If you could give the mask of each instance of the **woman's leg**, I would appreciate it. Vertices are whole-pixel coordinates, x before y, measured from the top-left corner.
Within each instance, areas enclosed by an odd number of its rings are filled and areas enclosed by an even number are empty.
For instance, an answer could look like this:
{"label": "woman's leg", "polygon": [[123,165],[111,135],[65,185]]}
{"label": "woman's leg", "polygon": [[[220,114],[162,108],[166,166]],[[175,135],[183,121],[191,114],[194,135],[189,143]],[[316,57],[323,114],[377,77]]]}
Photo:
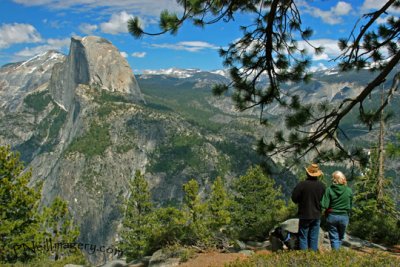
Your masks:
{"label": "woman's leg", "polygon": [[343,238],[344,240],[345,232],[346,228],[349,222],[349,217],[346,215],[337,215],[338,217],[337,228],[338,232],[339,246],[341,246],[342,242]]}
{"label": "woman's leg", "polygon": [[326,221],[327,223],[327,225],[331,247],[334,250],[338,250],[340,247],[340,239],[338,227],[338,220],[337,215],[329,214]]}

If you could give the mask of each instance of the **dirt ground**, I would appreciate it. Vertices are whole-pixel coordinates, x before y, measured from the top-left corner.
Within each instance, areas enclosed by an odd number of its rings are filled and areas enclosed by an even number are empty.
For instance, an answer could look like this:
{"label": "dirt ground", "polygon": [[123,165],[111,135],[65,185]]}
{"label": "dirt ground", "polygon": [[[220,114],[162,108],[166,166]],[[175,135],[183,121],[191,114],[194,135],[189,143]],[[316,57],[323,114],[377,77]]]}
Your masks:
{"label": "dirt ground", "polygon": [[[192,258],[188,261],[179,265],[183,267],[224,267],[225,263],[233,262],[238,259],[243,260],[249,256],[239,253],[223,253],[215,251],[211,252],[207,252],[198,254]],[[388,252],[393,255],[400,257],[400,245],[392,247]],[[255,252],[258,254],[269,254],[273,252],[267,250],[260,250]],[[357,251],[360,253],[364,253],[367,255],[372,252],[372,249],[366,249]]]}

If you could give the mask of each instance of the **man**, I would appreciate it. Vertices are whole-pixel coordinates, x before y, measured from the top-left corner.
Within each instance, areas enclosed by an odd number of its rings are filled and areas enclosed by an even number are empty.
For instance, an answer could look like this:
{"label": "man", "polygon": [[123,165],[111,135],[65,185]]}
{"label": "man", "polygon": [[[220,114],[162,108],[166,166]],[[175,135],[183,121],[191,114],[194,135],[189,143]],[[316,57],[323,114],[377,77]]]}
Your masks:
{"label": "man", "polygon": [[312,164],[306,168],[307,179],[297,184],[292,193],[292,199],[294,203],[298,204],[299,230],[299,246],[301,250],[310,249],[316,251],[318,250],[318,241],[320,225],[321,209],[320,202],[325,191],[325,185],[317,179],[323,174],[318,165],[316,164]]}

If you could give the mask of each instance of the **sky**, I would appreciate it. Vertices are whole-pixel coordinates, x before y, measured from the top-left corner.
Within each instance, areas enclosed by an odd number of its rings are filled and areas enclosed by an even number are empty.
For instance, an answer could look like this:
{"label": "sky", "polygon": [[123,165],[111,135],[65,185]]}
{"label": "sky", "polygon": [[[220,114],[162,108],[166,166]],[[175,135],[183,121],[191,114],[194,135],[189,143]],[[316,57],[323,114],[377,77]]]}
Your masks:
{"label": "sky", "polygon": [[[197,69],[209,71],[223,69],[222,60],[218,54],[218,49],[227,45],[241,36],[239,25],[247,25],[253,20],[244,14],[239,14],[234,22],[226,23],[222,22],[201,28],[185,23],[176,35],[166,34],[155,36],[145,36],[140,39],[133,38],[127,31],[126,21],[130,18],[135,16],[139,17],[145,30],[149,32],[158,32],[159,13],[167,8],[170,12],[181,13],[181,8],[176,4],[176,0],[0,0],[0,66],[8,63],[26,60],[51,48],[68,55],[71,37],[93,35],[104,37],[113,43],[127,60],[135,73],[144,73],[149,70],[159,70],[172,68]],[[311,42],[325,47],[324,53],[320,55],[311,55],[313,59],[313,68],[323,69],[334,65],[333,59],[339,54],[337,39],[347,37],[361,15],[380,8],[386,1],[382,0],[346,0],[342,1],[330,0],[297,0],[298,6],[302,14],[302,21],[305,26],[310,26],[314,31]]]}

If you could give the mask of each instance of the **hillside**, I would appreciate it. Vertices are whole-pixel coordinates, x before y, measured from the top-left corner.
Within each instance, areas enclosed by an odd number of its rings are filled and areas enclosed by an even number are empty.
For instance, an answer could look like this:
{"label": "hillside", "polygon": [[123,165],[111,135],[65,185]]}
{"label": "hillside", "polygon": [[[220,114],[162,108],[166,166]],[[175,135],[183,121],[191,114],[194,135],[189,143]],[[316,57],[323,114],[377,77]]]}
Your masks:
{"label": "hillside", "polygon": [[[252,129],[259,127],[255,121],[248,117],[226,115],[207,104],[209,93],[200,90],[198,95],[191,95],[192,89],[190,83],[178,88],[173,85],[155,89],[150,86],[139,85],[128,66],[126,61],[107,40],[96,37],[86,37],[82,39],[72,39],[69,56],[52,51],[37,56],[25,62],[10,64],[0,68],[1,85],[0,140],[2,145],[10,144],[12,148],[20,152],[26,167],[33,170],[33,183],[43,182],[43,204],[47,206],[57,195],[68,201],[70,210],[81,231],[80,241],[94,244],[111,245],[115,243],[117,228],[122,217],[121,208],[128,193],[128,182],[137,170],[143,171],[151,186],[154,198],[159,204],[178,203],[182,195],[182,184],[192,178],[198,179],[203,189],[219,175],[228,179],[243,173],[251,165],[264,160],[252,149],[256,138]],[[105,50],[114,52],[110,57],[98,57]],[[89,256],[94,263],[101,258],[101,254]]]}

